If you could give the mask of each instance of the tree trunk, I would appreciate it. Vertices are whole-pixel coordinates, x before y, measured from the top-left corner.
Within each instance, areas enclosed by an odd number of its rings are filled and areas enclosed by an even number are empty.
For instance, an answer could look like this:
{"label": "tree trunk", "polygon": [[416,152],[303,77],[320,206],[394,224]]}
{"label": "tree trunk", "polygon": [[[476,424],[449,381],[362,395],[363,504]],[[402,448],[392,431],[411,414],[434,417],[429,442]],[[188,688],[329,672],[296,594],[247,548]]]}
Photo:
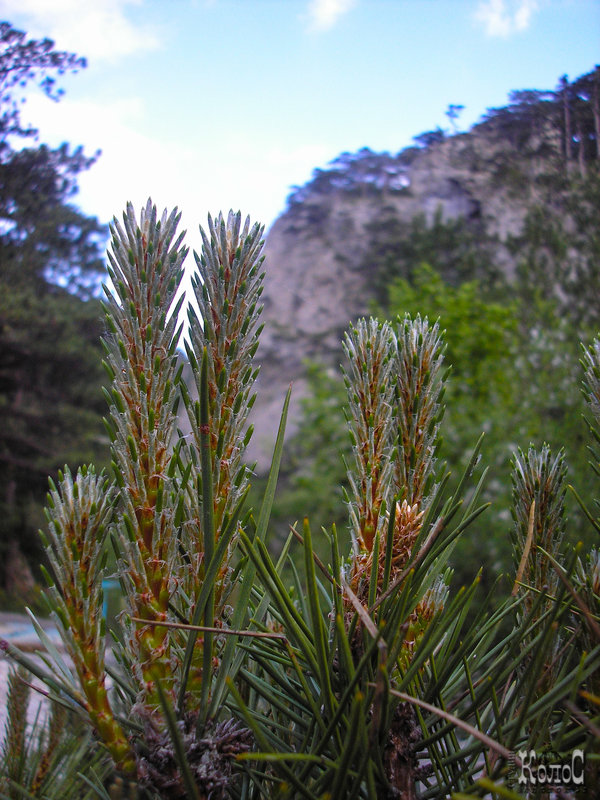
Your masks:
{"label": "tree trunk", "polygon": [[15,540],[11,540],[7,545],[5,567],[5,586],[7,593],[10,597],[26,599],[30,594],[34,588],[35,584],[32,572],[24,556],[19,549],[18,544]]}
{"label": "tree trunk", "polygon": [[580,174],[582,178],[585,178],[587,171],[585,159],[585,142],[584,138],[579,121],[576,121],[576,137],[578,141],[578,162]]}
{"label": "tree trunk", "polygon": [[421,732],[414,709],[409,703],[401,703],[395,711],[389,734],[390,738],[385,751],[384,762],[387,778],[390,785],[395,790],[391,797],[403,800],[417,800],[416,789],[418,762],[414,749],[415,744],[420,740]]}
{"label": "tree trunk", "polygon": [[572,157],[572,136],[571,115],[569,99],[569,83],[566,75],[561,78],[563,105],[564,133],[564,150],[566,173],[569,174]]}
{"label": "tree trunk", "polygon": [[594,122],[594,126],[596,145],[596,158],[600,161],[600,67],[597,66],[594,71],[593,84],[591,103]]}

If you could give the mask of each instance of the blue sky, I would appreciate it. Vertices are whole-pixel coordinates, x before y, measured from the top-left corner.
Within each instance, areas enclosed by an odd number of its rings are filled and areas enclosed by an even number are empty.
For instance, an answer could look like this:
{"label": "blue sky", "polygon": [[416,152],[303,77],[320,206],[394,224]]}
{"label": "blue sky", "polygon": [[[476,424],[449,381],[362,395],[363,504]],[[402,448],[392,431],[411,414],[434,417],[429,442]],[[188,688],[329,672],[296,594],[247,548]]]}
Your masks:
{"label": "blue sky", "polygon": [[553,88],[562,73],[575,78],[600,62],[600,0],[0,0],[0,17],[36,36],[48,35],[58,46],[88,57],[89,68],[63,81],[67,96],[56,105],[34,91],[27,101],[24,117],[39,126],[43,142],[84,144],[87,152],[104,151],[97,164],[80,179],[79,203],[85,211],[107,221],[131,200],[139,207],[150,194],[160,207],[180,205],[192,246],[197,246],[197,225],[205,222],[207,213],[236,208],[269,226],[284,207],[290,187],[308,180],[314,167],[323,166],[340,153],[365,147],[394,153],[411,143],[412,136],[439,126],[447,127],[446,109],[450,103],[465,105],[458,125],[466,129],[490,107],[505,104],[510,89]]}

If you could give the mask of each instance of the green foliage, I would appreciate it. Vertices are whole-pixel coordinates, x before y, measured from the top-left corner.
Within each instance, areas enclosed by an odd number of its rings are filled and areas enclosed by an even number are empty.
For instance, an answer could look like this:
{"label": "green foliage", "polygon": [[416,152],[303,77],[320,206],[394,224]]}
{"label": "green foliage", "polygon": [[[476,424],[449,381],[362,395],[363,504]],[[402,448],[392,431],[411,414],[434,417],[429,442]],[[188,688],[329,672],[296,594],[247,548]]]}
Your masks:
{"label": "green foliage", "polygon": [[[98,362],[101,309],[94,297],[104,270],[102,254],[106,234],[96,219],[84,216],[69,202],[75,193],[77,175],[94,162],[79,149],[71,150],[66,144],[56,149],[31,144],[27,139],[37,132],[21,125],[20,108],[26,83],[34,82],[56,100],[60,95],[53,75],[84,66],[86,62],[70,54],[56,51],[49,40],[25,42],[25,35],[3,22],[0,31],[0,403],[3,421],[0,437],[0,551],[4,568],[0,584],[10,586],[19,553],[28,555],[33,565],[41,559],[34,530],[39,526],[47,476],[66,462],[104,461],[107,447],[95,431],[103,407],[100,389],[103,374]],[[23,137],[26,147],[14,147],[15,137]],[[24,587],[14,585],[12,590],[22,592]]]}
{"label": "green foliage", "polygon": [[414,268],[412,280],[399,278],[388,284],[386,310],[392,316],[396,313],[422,314],[431,319],[438,319],[446,332],[446,362],[452,366],[452,379],[447,389],[458,404],[469,398],[479,403],[488,403],[497,397],[507,400],[511,390],[510,382],[506,380],[506,374],[514,360],[518,347],[517,300],[502,303],[486,298],[480,282],[476,280],[462,282],[455,286],[444,280],[439,272],[425,261]]}
{"label": "green foliage", "polygon": [[352,535],[354,548],[357,553],[373,549],[374,540],[384,537],[385,513],[391,500],[394,444],[397,437],[398,421],[393,415],[394,381],[398,368],[395,340],[390,324],[379,324],[372,319],[368,322],[361,320],[345,335],[344,348],[350,367],[344,378],[350,407],[350,435],[353,446],[352,469],[348,469],[350,492],[349,503]]}
{"label": "green foliage", "polygon": [[[493,504],[487,519],[488,535],[484,542],[463,536],[452,559],[457,571],[456,580],[464,584],[483,561],[485,567],[483,580],[490,586],[498,572],[509,568],[510,559],[508,510],[512,499],[508,478],[512,455],[519,442],[533,442],[540,447],[546,442],[555,450],[566,447],[570,482],[575,482],[586,499],[594,489],[587,465],[587,442],[580,420],[584,405],[578,389],[577,354],[579,331],[562,311],[556,298],[524,267],[517,285],[492,290],[477,279],[453,285],[426,262],[413,269],[412,278],[397,278],[388,284],[386,303],[378,310],[379,316],[393,318],[399,314],[423,315],[439,322],[445,333],[445,362],[452,367],[446,389],[448,412],[439,454],[451,471],[450,483],[454,485],[465,466],[469,449],[483,430],[485,435],[481,458],[492,469],[484,497]],[[337,498],[340,484],[347,486],[341,460],[350,454],[350,442],[344,438],[339,382],[316,368],[310,373],[311,393],[305,404],[300,429],[289,445],[293,453],[299,449],[305,459],[294,467],[302,477],[290,480],[291,490],[284,484],[276,509],[293,522],[292,514],[302,512],[328,526],[335,520],[341,531],[346,524],[339,511],[324,505],[323,498]],[[577,504],[569,507],[571,542],[580,538],[589,543],[591,538]],[[339,459],[328,449],[325,456],[313,445],[318,438],[335,443]],[[303,505],[295,511],[290,501],[301,479],[304,492]],[[322,470],[323,459],[335,462]],[[303,441],[314,443],[301,450]],[[316,468],[315,458],[321,459],[320,469]]]}
{"label": "green foliage", "polygon": [[[270,545],[281,549],[288,535],[289,526],[306,516],[311,519],[313,527],[318,531],[323,526],[329,528],[333,522],[337,523],[342,541],[349,545],[349,538],[346,534],[347,520],[343,492],[346,476],[343,458],[350,454],[350,441],[344,425],[343,406],[347,395],[343,383],[333,370],[313,362],[306,362],[308,393],[301,401],[302,415],[299,429],[296,435],[288,437],[278,490],[272,509]],[[315,545],[320,557],[328,559],[329,547],[319,539]],[[254,478],[251,499],[260,491],[263,482],[260,477]]]}
{"label": "green foliage", "polygon": [[[494,503],[488,524],[491,535],[484,545],[492,573],[508,566],[509,560],[505,511],[510,506],[510,486],[501,476],[508,474],[511,455],[518,442],[548,443],[556,450],[563,446],[567,449],[571,480],[576,482],[587,497],[591,490],[583,431],[579,421],[583,410],[581,396],[577,390],[576,351],[578,333],[562,314],[556,299],[542,290],[531,278],[492,296],[476,281],[464,283],[455,288],[446,283],[425,264],[416,273],[414,282],[398,281],[390,285],[388,313],[419,312],[433,318],[439,318],[448,342],[447,360],[453,366],[447,394],[449,406],[445,440],[440,453],[455,474],[459,472],[469,445],[484,430],[486,435],[481,457],[493,470],[486,497]],[[465,539],[457,551],[457,562],[466,564],[471,571],[481,558],[481,542],[469,545]],[[575,506],[571,511],[570,541],[582,538],[589,542],[589,533],[584,528],[582,517]],[[460,580],[467,577],[461,568]]]}
{"label": "green foliage", "polygon": [[22,666],[10,671],[8,678],[5,729],[0,752],[0,797],[10,800],[43,797],[49,800],[59,800],[66,797],[89,799],[96,795],[86,784],[80,773],[84,770],[101,778],[109,773],[107,759],[95,748],[90,732],[70,716],[63,705],[54,704],[47,715],[44,709],[34,710],[31,700],[30,675]]}
{"label": "green foliage", "polygon": [[374,196],[381,196],[383,192],[400,193],[406,191],[406,182],[403,175],[404,163],[400,156],[394,158],[387,153],[376,153],[365,146],[356,153],[345,152],[329,163],[329,169],[314,169],[311,182],[301,187],[295,186],[287,199],[291,211],[302,208],[303,202],[310,196],[323,196],[340,191],[351,196],[369,195]]}
{"label": "green foliage", "polygon": [[[257,369],[251,365],[258,341],[260,311],[262,227],[242,225],[240,215],[210,219],[193,284],[200,313],[189,307],[191,341],[186,345],[200,396],[196,402],[180,383],[178,314],[184,299],[175,302],[187,249],[182,244],[177,211],[159,216],[150,201],[137,219],[130,205],[121,223],[113,222],[109,272],[113,289],[106,289],[105,367],[113,386],[105,393],[110,407],[109,433],[113,458],[114,486],[91,468],[81,468],[75,477],[67,469],[51,487],[47,511],[49,530],[44,538],[53,568],[47,599],[73,667],[53,648],[52,672],[24,661],[76,713],[89,723],[112,760],[113,768],[147,796],[223,796],[232,778],[233,755],[248,748],[248,732],[221,713],[227,678],[234,677],[240,665],[239,651],[224,638],[246,623],[247,602],[233,610],[232,596],[241,584],[249,595],[253,567],[232,562],[250,472],[241,459],[248,436],[244,431]],[[104,656],[106,637],[103,623],[101,581],[106,571],[105,538],[109,535],[115,552],[117,572],[125,598],[125,612],[114,631],[117,671],[107,665]],[[182,394],[193,427],[190,442],[176,436],[176,408]],[[263,537],[271,500],[265,500],[263,519],[245,518],[245,529]],[[119,688],[110,697],[107,690],[109,674]]]}
{"label": "green foliage", "polygon": [[5,556],[12,541],[35,562],[40,558],[33,535],[42,518],[39,506],[43,499],[49,473],[55,473],[61,463],[95,459],[101,463],[106,457],[106,447],[97,430],[102,408],[101,383],[103,374],[99,364],[100,306],[95,302],[85,303],[60,289],[45,291],[39,294],[30,287],[8,287],[0,277],[0,403],[4,422],[0,436],[0,472],[3,488],[0,498],[1,518],[0,546]]}
{"label": "green foliage", "polygon": [[498,274],[487,252],[487,244],[481,223],[477,221],[468,221],[462,217],[444,221],[441,210],[437,211],[430,225],[424,215],[415,216],[408,227],[391,207],[388,213],[385,208],[375,221],[366,226],[369,239],[369,244],[364,261],[364,269],[374,274],[379,302],[385,302],[390,284],[397,278],[413,280],[420,264],[427,263],[442,276],[444,280],[453,285],[485,276],[486,284],[493,285],[498,279]]}
{"label": "green foliage", "polygon": [[[394,475],[404,475],[396,495],[409,495],[421,481],[407,480],[403,464],[419,465],[419,455],[432,449],[420,436],[437,425],[438,375],[423,366],[438,363],[440,343],[425,321],[405,319],[392,337],[390,325],[362,321],[347,335],[349,422],[353,434],[355,462],[350,475],[356,548],[345,569],[334,526],[330,536],[332,568],[327,569],[313,556],[311,528],[305,519],[303,534],[306,581],[286,590],[269,555],[242,536],[244,548],[257,565],[276,618],[290,642],[268,641],[253,649],[251,662],[242,675],[263,702],[247,701],[232,686],[239,708],[263,753],[242,756],[257,763],[255,776],[265,797],[444,797],[453,792],[510,786],[517,779],[508,754],[528,747],[559,749],[577,742],[593,751],[595,735],[584,726],[564,724],[560,691],[578,686],[575,671],[590,686],[600,661],[597,636],[590,660],[577,651],[562,650],[557,656],[558,631],[569,630],[565,588],[558,580],[543,609],[535,591],[525,587],[521,597],[504,599],[491,617],[482,603],[476,612],[477,582],[448,596],[443,573],[454,540],[481,512],[478,487],[468,504],[462,504],[477,457],[475,453],[456,491],[445,496],[443,478],[427,499],[417,491],[415,506],[387,502],[392,509],[387,518],[383,500],[394,495]],[[553,503],[539,502],[538,525],[546,532],[555,524],[553,505],[562,501],[560,486],[547,486]],[[411,425],[415,405],[403,401],[417,385],[416,408],[430,409],[430,425]],[[549,558],[559,554],[552,535],[536,539],[535,548],[550,547]],[[525,487],[515,482],[515,502],[528,505]],[[395,416],[408,433],[406,440],[393,434]],[[541,550],[531,566],[537,581],[543,556]],[[390,404],[388,377],[398,387]],[[394,363],[394,356],[408,368],[406,374]],[[260,589],[256,603],[265,604]],[[574,568],[572,556],[565,575]],[[424,471],[432,475],[433,461]]]}
{"label": "green foliage", "polygon": [[445,132],[439,127],[434,130],[424,132],[412,138],[417,145],[427,148],[444,141],[445,137]]}

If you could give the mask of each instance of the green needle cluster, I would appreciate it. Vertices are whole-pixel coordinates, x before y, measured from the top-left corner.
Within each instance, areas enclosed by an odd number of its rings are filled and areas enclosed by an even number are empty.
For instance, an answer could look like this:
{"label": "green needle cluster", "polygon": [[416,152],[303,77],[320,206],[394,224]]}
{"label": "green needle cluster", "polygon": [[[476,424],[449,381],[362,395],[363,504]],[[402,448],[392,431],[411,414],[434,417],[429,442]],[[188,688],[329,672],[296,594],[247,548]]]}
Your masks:
{"label": "green needle cluster", "polygon": [[102,581],[106,559],[105,540],[112,517],[115,498],[114,488],[104,475],[96,475],[92,467],[79,469],[74,480],[67,467],[63,473],[59,474],[58,488],[51,480],[47,504],[48,533],[42,536],[55,580],[49,579],[48,601],[61,627],[62,638],[76,671],[85,707],[93,725],[115,762],[124,773],[130,774],[135,771],[133,754],[125,733],[118,721],[109,699],[106,682]]}
{"label": "green needle cluster", "polygon": [[171,464],[178,398],[177,375],[178,314],[182,299],[173,306],[182,276],[187,249],[181,246],[183,234],[175,235],[180,216],[176,210],[159,218],[155,208],[149,200],[137,222],[132,205],[128,205],[122,224],[113,222],[109,272],[114,291],[107,289],[105,306],[109,335],[105,338],[106,366],[112,385],[108,398],[112,412],[108,426],[111,437],[114,469],[119,490],[121,520],[114,533],[122,579],[127,595],[131,617],[145,619],[150,624],[131,623],[128,627],[129,649],[134,658],[129,663],[152,706],[160,707],[157,680],[172,685],[174,666],[167,629],[155,624],[167,620],[174,579],[177,575],[178,543]]}

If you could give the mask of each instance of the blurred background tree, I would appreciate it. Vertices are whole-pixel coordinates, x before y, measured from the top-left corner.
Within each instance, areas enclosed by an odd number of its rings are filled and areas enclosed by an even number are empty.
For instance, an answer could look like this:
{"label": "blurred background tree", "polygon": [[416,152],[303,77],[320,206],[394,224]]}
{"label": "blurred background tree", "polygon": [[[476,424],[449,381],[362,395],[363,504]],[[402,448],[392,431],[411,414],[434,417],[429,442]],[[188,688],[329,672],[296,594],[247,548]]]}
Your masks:
{"label": "blurred background tree", "polygon": [[33,587],[32,566],[40,561],[36,531],[41,523],[41,506],[47,487],[47,476],[66,463],[105,462],[108,449],[100,435],[104,401],[101,394],[102,370],[98,365],[101,307],[97,297],[104,272],[103,255],[107,234],[96,218],[85,216],[73,205],[78,175],[95,161],[66,143],[54,149],[37,142],[38,131],[22,121],[22,108],[27,91],[34,85],[55,101],[62,95],[56,77],[85,67],[85,60],[70,53],[56,51],[52,40],[30,40],[6,21],[0,24],[0,414],[0,586],[7,595],[20,596]]}

